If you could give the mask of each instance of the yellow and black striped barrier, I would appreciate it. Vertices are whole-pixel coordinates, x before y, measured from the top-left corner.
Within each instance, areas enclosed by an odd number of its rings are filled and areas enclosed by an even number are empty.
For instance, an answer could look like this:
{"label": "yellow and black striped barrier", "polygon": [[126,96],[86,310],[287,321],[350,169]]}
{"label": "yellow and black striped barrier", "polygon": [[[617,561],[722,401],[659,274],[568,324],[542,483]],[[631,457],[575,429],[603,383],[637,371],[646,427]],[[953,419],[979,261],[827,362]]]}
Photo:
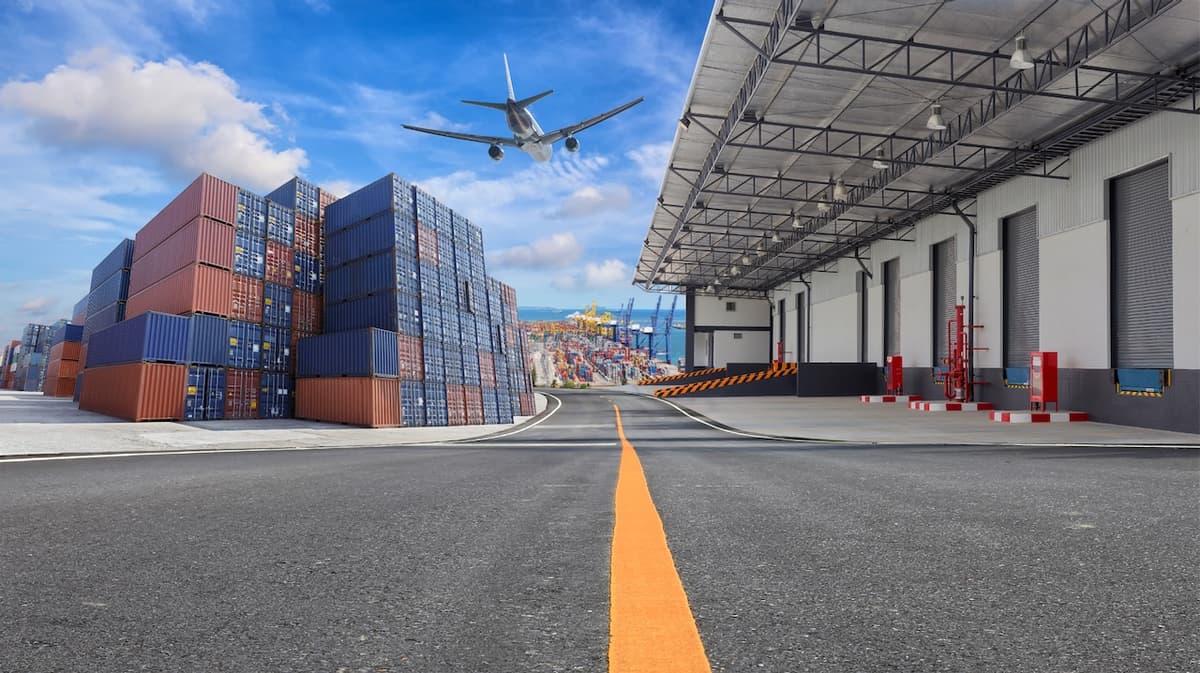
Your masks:
{"label": "yellow and black striped barrier", "polygon": [[661,389],[654,392],[654,396],[661,398],[682,396],[694,393],[781,377],[796,375],[798,368],[795,363],[787,363],[781,366],[775,366],[769,369],[751,373],[725,377]]}
{"label": "yellow and black striped barrier", "polygon": [[667,383],[674,383],[684,381],[690,378],[705,376],[709,376],[726,371],[726,367],[717,369],[708,369],[692,372],[684,372],[670,375],[640,380],[638,385],[659,385]]}

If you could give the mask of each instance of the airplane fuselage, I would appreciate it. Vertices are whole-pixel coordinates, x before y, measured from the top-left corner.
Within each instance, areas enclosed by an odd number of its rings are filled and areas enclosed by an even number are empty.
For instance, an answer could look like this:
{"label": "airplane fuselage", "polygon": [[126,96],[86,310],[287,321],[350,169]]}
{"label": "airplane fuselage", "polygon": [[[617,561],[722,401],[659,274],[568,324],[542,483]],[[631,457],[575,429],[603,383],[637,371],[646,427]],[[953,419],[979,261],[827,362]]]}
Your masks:
{"label": "airplane fuselage", "polygon": [[552,155],[552,144],[543,144],[539,139],[545,134],[530,111],[517,105],[515,100],[508,99],[505,110],[506,122],[520,149],[530,155],[537,162],[548,162]]}

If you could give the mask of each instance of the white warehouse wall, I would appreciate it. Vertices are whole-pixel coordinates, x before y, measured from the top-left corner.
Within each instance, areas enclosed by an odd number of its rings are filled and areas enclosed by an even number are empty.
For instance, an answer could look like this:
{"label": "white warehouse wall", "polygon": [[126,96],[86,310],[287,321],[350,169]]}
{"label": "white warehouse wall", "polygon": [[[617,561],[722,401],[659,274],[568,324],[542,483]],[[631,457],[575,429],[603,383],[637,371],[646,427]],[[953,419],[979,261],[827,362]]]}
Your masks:
{"label": "white warehouse wall", "polygon": [[770,343],[770,333],[766,331],[738,331],[723,330],[712,333],[714,345],[714,367],[723,367],[731,363],[745,363],[766,362],[766,357]]}
{"label": "white warehouse wall", "polygon": [[[766,300],[741,297],[721,297],[697,296],[695,303],[696,314],[694,322],[697,327],[767,327],[770,322],[770,305]],[[736,307],[735,311],[726,311],[726,302],[734,302]]]}
{"label": "white warehouse wall", "polygon": [[1175,367],[1183,369],[1200,369],[1200,191],[1173,199],[1173,260],[1172,267],[1174,279],[1174,351]]}
{"label": "white warehouse wall", "polygon": [[1042,350],[1059,352],[1058,363],[1060,368],[1106,368],[1110,366],[1109,226],[1106,220],[1088,226],[1076,228],[1041,239],[1039,253],[1040,293],[1040,316],[1039,345]]}
{"label": "white warehouse wall", "polygon": [[812,362],[858,362],[858,304],[856,294],[851,294],[819,303],[814,302],[812,306],[813,329],[812,334]]}

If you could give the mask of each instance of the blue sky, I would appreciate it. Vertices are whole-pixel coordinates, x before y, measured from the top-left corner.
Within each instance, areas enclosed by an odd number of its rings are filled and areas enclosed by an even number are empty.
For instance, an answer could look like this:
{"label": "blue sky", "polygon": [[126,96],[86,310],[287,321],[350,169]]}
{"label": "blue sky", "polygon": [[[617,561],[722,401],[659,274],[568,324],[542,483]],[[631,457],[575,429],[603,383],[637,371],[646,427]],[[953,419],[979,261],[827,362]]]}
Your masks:
{"label": "blue sky", "polygon": [[[9,0],[0,8],[0,153],[0,339],[18,335],[23,323],[67,317],[74,302],[86,294],[91,267],[118,241],[136,230],[202,170],[264,193],[296,173],[342,194],[392,171],[416,182],[484,227],[490,273],[516,287],[521,305],[576,307],[593,301],[616,306],[636,294],[639,307],[655,301],[630,285],[711,8],[692,0],[567,2],[407,2],[183,0]],[[551,164],[540,165],[512,150],[501,163],[487,159],[486,146],[412,133],[401,128],[405,122],[491,135],[507,133],[500,112],[460,104],[458,99],[502,100],[506,94],[501,53],[508,53],[518,98],[552,88],[557,92],[531,108],[545,130],[573,123],[641,95],[647,102],[579,135],[583,149],[575,156],[558,149]]]}

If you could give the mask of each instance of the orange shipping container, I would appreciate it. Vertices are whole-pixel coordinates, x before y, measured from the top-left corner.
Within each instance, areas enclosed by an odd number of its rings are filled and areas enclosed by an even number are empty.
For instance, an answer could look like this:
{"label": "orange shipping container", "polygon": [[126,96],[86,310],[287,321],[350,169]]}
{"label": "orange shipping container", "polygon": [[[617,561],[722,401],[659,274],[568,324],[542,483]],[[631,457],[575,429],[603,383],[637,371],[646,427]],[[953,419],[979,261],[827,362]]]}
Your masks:
{"label": "orange shipping container", "polygon": [[267,241],[266,246],[265,277],[266,282],[292,287],[293,271],[295,260],[294,251],[283,244],[272,241]]}
{"label": "orange shipping container", "polygon": [[78,361],[81,369],[86,368],[86,360],[88,347],[87,344],[81,344],[79,351]]}
{"label": "orange shipping container", "polygon": [[417,230],[418,254],[420,260],[436,265],[439,259],[439,253],[437,233],[434,229],[422,223],[417,223]]}
{"label": "orange shipping container", "polygon": [[230,318],[258,324],[262,322],[263,298],[264,282],[261,280],[234,274],[231,281],[231,297]]}
{"label": "orange shipping container", "polygon": [[44,386],[44,395],[54,397],[73,397],[76,382],[74,377],[68,378],[53,378],[47,377]]}
{"label": "orange shipping container", "polygon": [[464,402],[466,421],[468,425],[481,425],[485,421],[483,405],[482,388],[475,386],[468,386],[463,386],[464,396]]}
{"label": "orange shipping container", "polygon": [[203,313],[226,317],[230,316],[233,274],[229,271],[204,265],[195,264],[184,268],[136,294],[130,296],[126,306],[126,320],[149,311],[157,311],[170,314],[185,315],[193,313]]}
{"label": "orange shipping container", "polygon": [[197,217],[153,249],[142,254],[134,263],[130,271],[129,294],[135,294],[190,264],[202,263],[231,270],[234,260],[235,227],[204,217]]}
{"label": "orange shipping container", "polygon": [[322,321],[322,296],[297,290],[293,294],[292,317],[292,330],[313,333],[320,333]]}
{"label": "orange shipping container", "polygon": [[420,337],[410,336],[401,334],[397,336],[399,356],[399,378],[412,381],[424,381],[424,364],[423,343]]}
{"label": "orange shipping container", "polygon": [[397,427],[402,425],[400,381],[396,379],[345,377],[341,378],[305,378],[296,380],[295,417],[305,419],[370,427]]}
{"label": "orange shipping container", "polygon": [[494,389],[497,385],[495,370],[495,363],[494,354],[486,351],[480,351],[479,356],[481,379],[482,386]]}
{"label": "orange shipping container", "polygon": [[133,421],[156,420],[182,420],[187,376],[187,366],[169,364],[140,362],[87,369],[86,382],[79,408]]}
{"label": "orange shipping container", "polygon": [[48,360],[80,360],[82,344],[75,342],[68,342],[64,341],[52,347],[48,355]]}
{"label": "orange shipping container", "polygon": [[295,214],[295,239],[294,246],[296,250],[314,256],[319,255],[321,234],[319,221],[298,213]]}
{"label": "orange shipping container", "polygon": [[202,174],[140,230],[135,236],[134,261],[138,260],[198,216],[205,216],[232,225],[236,223],[237,187],[229,183],[207,174]]}
{"label": "orange shipping container", "polygon": [[47,381],[59,377],[59,371],[61,364],[61,360],[52,358],[47,363],[45,369],[45,378]]}

